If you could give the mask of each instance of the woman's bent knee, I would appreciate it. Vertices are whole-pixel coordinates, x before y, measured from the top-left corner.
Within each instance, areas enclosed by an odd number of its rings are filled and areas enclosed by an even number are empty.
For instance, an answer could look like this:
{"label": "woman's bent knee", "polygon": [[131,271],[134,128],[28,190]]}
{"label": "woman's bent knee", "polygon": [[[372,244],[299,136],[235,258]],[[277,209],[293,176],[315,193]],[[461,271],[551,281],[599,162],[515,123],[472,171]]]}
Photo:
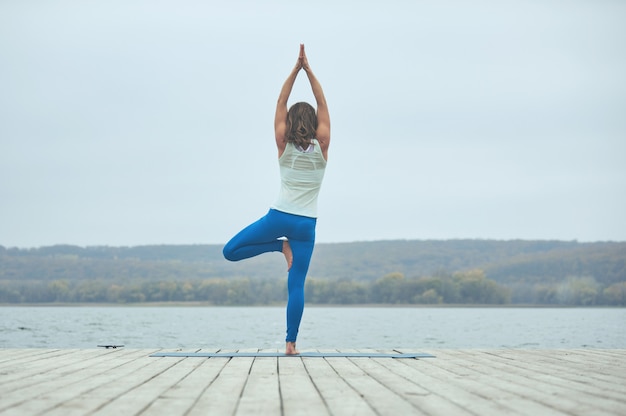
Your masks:
{"label": "woman's bent knee", "polygon": [[234,255],[234,250],[228,244],[223,248],[222,252],[225,259],[229,261],[236,261],[240,260]]}

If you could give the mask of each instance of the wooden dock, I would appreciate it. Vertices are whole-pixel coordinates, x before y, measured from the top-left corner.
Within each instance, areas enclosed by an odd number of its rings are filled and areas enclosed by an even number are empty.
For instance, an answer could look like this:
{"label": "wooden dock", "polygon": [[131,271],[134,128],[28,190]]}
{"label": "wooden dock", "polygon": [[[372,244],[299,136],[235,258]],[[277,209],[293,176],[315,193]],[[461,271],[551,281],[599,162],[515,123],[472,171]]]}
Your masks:
{"label": "wooden dock", "polygon": [[121,349],[0,349],[0,414],[5,415],[256,415],[447,415],[626,415],[626,350],[423,350],[437,358],[410,359],[374,358],[239,357],[235,358],[149,357],[153,353],[166,350]]}

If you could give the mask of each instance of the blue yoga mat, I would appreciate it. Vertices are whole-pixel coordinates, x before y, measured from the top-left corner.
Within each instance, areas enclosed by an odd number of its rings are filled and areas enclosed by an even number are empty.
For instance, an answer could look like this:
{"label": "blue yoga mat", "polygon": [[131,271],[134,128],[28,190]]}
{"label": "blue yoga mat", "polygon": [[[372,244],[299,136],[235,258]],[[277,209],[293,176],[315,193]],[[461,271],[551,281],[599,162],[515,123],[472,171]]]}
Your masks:
{"label": "blue yoga mat", "polygon": [[150,355],[150,357],[240,357],[319,357],[323,358],[332,357],[342,357],[351,358],[355,357],[372,358],[435,358],[434,355],[419,352],[415,353],[386,353],[366,352],[362,353],[356,352],[302,352],[297,355],[287,355],[283,353],[275,352],[218,352],[214,353],[208,352],[161,352]]}

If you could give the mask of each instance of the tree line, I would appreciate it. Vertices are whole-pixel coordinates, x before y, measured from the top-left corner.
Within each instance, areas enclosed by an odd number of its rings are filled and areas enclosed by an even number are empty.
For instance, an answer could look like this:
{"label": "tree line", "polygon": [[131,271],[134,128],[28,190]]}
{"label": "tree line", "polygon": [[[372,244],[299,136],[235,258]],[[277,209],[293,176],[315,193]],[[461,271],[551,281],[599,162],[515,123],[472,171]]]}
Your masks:
{"label": "tree line", "polygon": [[[572,276],[591,276],[600,284],[606,286],[626,280],[626,242],[609,242],[581,243],[573,241],[479,240],[393,240],[385,241],[342,243],[320,243],[316,245],[309,273],[312,277],[339,280],[360,280],[373,281],[388,274],[398,272],[410,277],[429,276],[443,272],[451,273],[481,268],[490,279],[506,284],[522,280],[529,283],[545,280],[551,282],[560,281]],[[33,248],[7,248],[0,245],[0,280],[27,279],[46,280],[69,279],[128,279],[145,278],[158,280],[248,277],[261,279],[284,278],[285,274],[280,254],[262,256],[238,263],[228,263],[221,255],[222,245],[166,245],[123,247],[96,246],[88,247],[61,245]]]}
{"label": "tree line", "polygon": [[[113,282],[106,280],[69,280],[6,282],[0,285],[0,303],[108,303],[121,304],[151,302],[200,302],[209,305],[271,305],[285,303],[287,295],[285,280],[238,278],[232,279],[212,278],[199,280],[170,280],[164,281],[142,280],[123,282]],[[335,280],[311,278],[306,280],[305,299],[307,303],[352,305],[361,304],[398,304],[421,305],[456,304],[499,305],[511,304],[514,290],[487,278],[482,270],[474,270],[462,273],[418,278],[407,278],[401,273],[392,273],[372,282],[364,281]],[[525,300],[531,304],[588,306],[603,305],[626,306],[626,282],[618,283],[602,290],[590,278],[573,278],[557,286],[542,284],[525,294]]]}
{"label": "tree line", "polygon": [[[533,241],[453,240],[441,241],[397,240],[390,241],[320,244],[316,246],[307,281],[306,301],[324,304],[393,303],[412,304],[477,304],[616,305],[626,306],[626,243],[587,243],[552,241]],[[220,245],[172,245],[125,247],[84,247],[59,245],[27,249],[0,247],[0,302],[106,302],[121,303],[138,302],[193,301],[221,305],[269,304],[282,302],[286,296],[284,259],[280,253],[257,257],[244,262],[230,263],[223,259]]]}

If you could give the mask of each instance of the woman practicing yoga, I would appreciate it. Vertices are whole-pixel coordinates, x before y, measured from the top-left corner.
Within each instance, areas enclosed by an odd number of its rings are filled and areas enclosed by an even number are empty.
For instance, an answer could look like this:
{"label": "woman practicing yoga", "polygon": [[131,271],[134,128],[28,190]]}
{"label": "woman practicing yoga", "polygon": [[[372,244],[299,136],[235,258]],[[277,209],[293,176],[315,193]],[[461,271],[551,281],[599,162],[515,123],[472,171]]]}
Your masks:
{"label": "woman practicing yoga", "polygon": [[[231,261],[237,261],[268,252],[282,252],[286,258],[288,270],[288,286],[286,354],[291,355],[298,354],[296,347],[296,340],[304,306],[304,285],[314,246],[317,211],[317,200],[325,170],[330,139],[330,120],[328,108],[321,85],[311,70],[304,49],[304,45],[300,45],[300,53],[295,66],[282,87],[277,103],[274,126],[281,180],[281,186],[277,200],[266,215],[241,231],[226,244],[223,250],[224,257]],[[308,78],[317,106],[317,112],[311,105],[304,102],[297,103],[288,109],[287,104],[293,85],[300,70],[304,70]]]}

